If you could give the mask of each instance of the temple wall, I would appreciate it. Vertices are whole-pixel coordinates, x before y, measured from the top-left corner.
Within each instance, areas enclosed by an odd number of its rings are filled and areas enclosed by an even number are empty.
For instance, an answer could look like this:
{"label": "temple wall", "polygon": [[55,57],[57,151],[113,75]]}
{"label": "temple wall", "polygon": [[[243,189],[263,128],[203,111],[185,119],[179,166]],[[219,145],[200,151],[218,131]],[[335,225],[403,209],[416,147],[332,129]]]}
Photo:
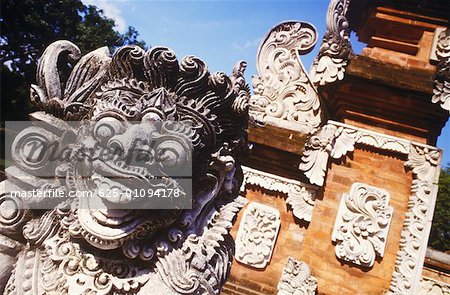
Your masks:
{"label": "temple wall", "polygon": [[[318,294],[380,294],[388,291],[399,246],[400,235],[403,227],[411,186],[412,176],[410,172],[406,172],[404,166],[404,159],[394,154],[383,154],[358,147],[344,163],[333,163],[328,172],[323,193],[319,194],[314,207],[311,223],[300,221],[294,217],[282,194],[270,191],[253,186],[247,186],[246,193],[247,199],[251,202],[263,203],[279,210],[281,217],[281,226],[272,257],[266,268],[261,271],[234,261],[229,281],[224,290],[224,294],[276,294],[276,287],[288,257],[291,256],[307,263],[312,268],[312,274],[318,279]],[[391,197],[389,204],[394,210],[383,258],[377,258],[372,268],[362,268],[339,260],[335,254],[335,246],[331,239],[332,233],[342,194],[350,191],[351,185],[356,182],[360,182],[387,190]],[[231,232],[235,238],[243,214],[242,210]],[[245,286],[250,289],[234,289],[236,285]]]}
{"label": "temple wall", "polygon": [[[250,292],[260,292],[263,294],[276,294],[278,282],[283,269],[286,263],[287,257],[291,256],[296,257],[302,248],[307,228],[307,223],[296,220],[285,201],[285,196],[279,193],[259,188],[256,186],[247,186],[246,195],[249,202],[255,202],[267,205],[277,209],[280,213],[281,217],[281,225],[271,260],[265,268],[261,270],[249,267],[238,262],[234,261],[231,274],[227,284],[232,286],[234,282],[252,289],[252,291],[242,290],[242,294],[254,294]],[[244,211],[242,209],[231,232],[232,236],[236,238],[237,231]],[[229,294],[237,294],[233,292]]]}
{"label": "temple wall", "polygon": [[[402,160],[390,155],[384,155],[371,151],[356,149],[351,157],[347,158],[345,164],[332,164],[327,176],[323,197],[316,202],[313,213],[313,217],[308,229],[303,247],[297,257],[309,264],[318,280],[318,294],[381,294],[388,290],[396,258],[400,236],[404,221],[411,185],[411,173],[405,171]],[[353,182],[361,182],[387,190],[391,197],[389,205],[393,207],[394,211],[387,240],[386,249],[383,258],[377,258],[372,268],[363,268],[343,262],[337,259],[331,237],[339,205],[339,201],[343,193],[348,193]]]}

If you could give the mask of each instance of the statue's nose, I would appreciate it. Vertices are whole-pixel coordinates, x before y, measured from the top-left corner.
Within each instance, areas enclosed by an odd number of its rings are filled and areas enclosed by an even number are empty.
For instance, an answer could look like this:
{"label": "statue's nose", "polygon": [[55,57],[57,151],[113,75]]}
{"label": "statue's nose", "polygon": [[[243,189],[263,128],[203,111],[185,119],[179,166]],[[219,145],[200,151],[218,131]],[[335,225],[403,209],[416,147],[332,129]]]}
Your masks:
{"label": "statue's nose", "polygon": [[142,147],[146,146],[151,145],[152,139],[152,134],[155,129],[154,125],[146,123],[148,124],[141,124],[133,125],[124,132],[124,133],[116,135],[110,138],[107,144],[108,147],[114,151],[114,153],[124,157],[131,155],[135,152],[142,149]]}

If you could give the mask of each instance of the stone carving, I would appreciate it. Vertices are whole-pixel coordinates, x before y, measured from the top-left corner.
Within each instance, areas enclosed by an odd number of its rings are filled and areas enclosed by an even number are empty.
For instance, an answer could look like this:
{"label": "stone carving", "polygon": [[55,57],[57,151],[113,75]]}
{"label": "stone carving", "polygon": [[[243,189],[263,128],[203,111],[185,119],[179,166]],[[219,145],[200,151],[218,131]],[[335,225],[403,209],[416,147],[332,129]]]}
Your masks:
{"label": "stone carving", "polygon": [[333,142],[336,137],[335,132],[340,127],[351,130],[343,139],[347,139],[336,155],[345,155],[348,151],[352,151],[355,143],[370,146],[382,150],[395,152],[404,155],[409,155],[405,166],[412,169],[414,178],[411,189],[411,194],[401,239],[400,248],[397,254],[396,264],[389,291],[394,294],[417,294],[423,261],[425,256],[425,251],[428,238],[437,190],[437,183],[439,172],[438,168],[442,155],[435,147],[417,144],[405,140],[332,121],[331,121],[310,137],[304,149],[304,154],[299,169],[303,171],[310,182],[322,186],[329,158],[335,148]]}
{"label": "stone carving", "polygon": [[437,192],[437,183],[439,176],[439,166],[441,155],[438,150],[426,146],[412,145],[408,160],[404,165],[413,171],[413,179],[406,217],[401,235],[400,248],[397,254],[396,262],[391,282],[390,289],[390,294],[417,294],[418,292],[420,278],[428,240]]}
{"label": "stone carving", "polygon": [[353,151],[357,132],[355,128],[338,126],[331,124],[325,125],[315,133],[309,137],[305,145],[302,158],[302,162],[299,166],[299,169],[304,172],[305,176],[310,180],[311,184],[315,184],[319,186],[323,186],[326,171],[328,166],[328,160],[330,156],[335,159],[339,159],[345,155],[350,151]]}
{"label": "stone carving", "polygon": [[299,166],[299,169],[304,172],[305,176],[310,180],[310,183],[322,186],[324,181],[325,176],[328,165],[328,161],[330,156],[334,159],[340,159],[349,152],[354,150],[354,146],[356,143],[387,151],[396,152],[402,154],[408,154],[410,151],[411,142],[406,140],[375,132],[333,121],[328,121],[328,124],[325,125],[314,134],[310,135],[304,147],[302,161]]}
{"label": "stone carving", "polygon": [[274,208],[257,203],[251,202],[245,210],[242,217],[236,238],[236,260],[242,263],[259,269],[263,268],[269,263],[276,240],[281,221],[279,212]]}
{"label": "stone carving", "polygon": [[409,156],[405,166],[412,169],[414,178],[411,189],[411,194],[401,239],[400,248],[397,254],[396,265],[391,281],[390,292],[394,294],[417,294],[421,272],[421,268],[424,260],[436,195],[440,161],[442,156],[439,150],[434,147],[418,144],[405,140],[332,121],[331,121],[310,137],[304,149],[304,154],[299,169],[303,171],[310,182],[322,186],[329,157],[334,149],[333,142],[336,136],[334,132],[340,127],[351,130],[345,133],[350,136],[344,136],[346,144],[337,149],[341,151],[338,155],[345,155],[348,151],[352,151],[356,143],[387,151],[390,151]]}
{"label": "stone carving", "polygon": [[372,147],[386,151],[390,151],[395,152],[402,154],[408,154],[410,150],[410,143],[409,141],[383,134],[377,133],[362,129],[358,129],[358,132],[356,138],[356,143]]}
{"label": "stone carving", "polygon": [[408,160],[405,164],[406,167],[411,168],[414,174],[418,180],[425,182],[433,183],[434,180],[438,179],[439,171],[440,154],[439,150],[433,149],[427,146],[412,145],[409,156],[408,155]]}
{"label": "stone carving", "polygon": [[418,295],[450,295],[450,286],[446,284],[442,283],[426,277],[422,277],[422,278],[420,282],[420,287]]}
{"label": "stone carving", "polygon": [[326,24],[327,29],[324,36],[318,55],[315,59],[311,68],[311,78],[315,86],[323,85],[342,80],[344,76],[345,70],[349,60],[353,54],[350,41],[350,34],[349,23],[346,16],[349,6],[351,0],[331,0],[328,8]]}
{"label": "stone carving", "polygon": [[439,61],[437,67],[435,76],[432,103],[440,103],[442,108],[450,112],[450,29],[448,28],[442,31],[438,36],[438,40],[436,46],[436,55]]}
{"label": "stone carving", "polygon": [[306,133],[314,131],[323,120],[324,113],[322,110],[320,98],[316,90],[313,86],[298,56],[312,51],[316,42],[317,36],[315,28],[310,24],[302,22],[284,22],[274,27],[265,38],[259,49],[256,64],[258,75],[253,77],[253,84],[254,94],[250,100],[250,116],[258,123],[262,125],[268,123],[276,126]]}
{"label": "stone carving", "polygon": [[243,166],[244,179],[242,184],[241,191],[245,191],[245,184],[253,184],[268,190],[280,192],[287,195],[286,201],[291,207],[293,211],[293,215],[297,218],[310,222],[312,217],[312,212],[314,207],[316,196],[316,188],[302,183],[296,180],[286,178],[247,167]]}
{"label": "stone carving", "polygon": [[353,183],[349,194],[342,194],[337,216],[332,235],[332,239],[336,244],[335,253],[338,258],[364,267],[372,267],[374,263],[376,256],[383,257],[388,233],[393,211],[392,207],[388,206],[390,197],[387,191],[361,183]]}
{"label": "stone carving", "polygon": [[[24,225],[31,217],[31,212],[28,210],[8,210],[8,208],[23,208],[23,203],[22,199],[12,196],[8,191],[6,193],[5,182],[0,182],[0,234],[8,235],[12,235],[21,229]],[[11,190],[15,188],[11,186]]]}
{"label": "stone carving", "polygon": [[238,93],[238,98],[234,101],[233,108],[236,112],[245,113],[243,112],[248,112],[248,103],[250,95],[250,89],[249,85],[245,82],[244,72],[248,64],[244,61],[239,61],[235,66],[230,77],[232,83],[233,83],[235,91]]}
{"label": "stone carving", "polygon": [[317,279],[311,275],[310,267],[304,262],[288,256],[287,262],[283,270],[280,280],[278,284],[278,295],[289,295],[293,294],[306,295],[312,295],[316,294],[317,286]]}
{"label": "stone carving", "polygon": [[[210,74],[204,62],[194,56],[187,56],[179,62],[173,51],[164,47],[155,47],[148,51],[132,46],[120,47],[111,59],[106,48],[96,50],[82,57],[79,48],[67,41],[58,41],[49,46],[40,60],[37,75],[37,85],[31,85],[31,98],[40,111],[31,114],[34,120],[44,124],[27,129],[17,137],[13,145],[13,165],[7,169],[8,179],[2,184],[1,201],[22,209],[31,203],[19,204],[7,193],[4,185],[38,189],[53,188],[66,192],[84,191],[90,185],[113,187],[122,190],[129,188],[132,179],[138,179],[143,187],[180,187],[176,180],[163,176],[157,184],[151,176],[155,170],[166,175],[190,159],[192,163],[192,209],[144,210],[121,208],[132,202],[123,195],[104,203],[104,209],[94,208],[88,200],[72,198],[64,201],[51,210],[1,210],[1,232],[26,242],[27,246],[20,253],[6,288],[6,294],[50,293],[57,294],[217,294],[228,275],[234,250],[233,242],[229,232],[234,217],[246,202],[244,198],[237,197],[242,180],[241,157],[247,149],[246,130],[248,119],[248,88],[243,77],[244,63],[239,63],[230,78],[221,72]],[[70,161],[58,162],[53,166],[26,161],[27,150],[22,144],[28,140],[40,140],[48,143],[67,142],[73,152],[68,154]],[[130,141],[136,138],[142,139],[158,138],[156,149],[163,144],[170,144],[171,149],[161,150],[176,152],[164,154],[163,161],[156,166],[150,161],[139,167],[124,161]],[[78,160],[93,144],[104,145],[115,144],[123,152],[113,159],[104,159],[94,156],[91,164]],[[74,65],[67,81],[60,80],[57,60],[66,57]],[[57,177],[45,178],[40,175],[42,168],[51,169]],[[169,121],[190,122],[182,129]],[[68,125],[66,120],[82,120],[77,126]],[[92,132],[86,132],[86,123],[94,127]],[[119,209],[108,207],[113,204],[119,205]]]}

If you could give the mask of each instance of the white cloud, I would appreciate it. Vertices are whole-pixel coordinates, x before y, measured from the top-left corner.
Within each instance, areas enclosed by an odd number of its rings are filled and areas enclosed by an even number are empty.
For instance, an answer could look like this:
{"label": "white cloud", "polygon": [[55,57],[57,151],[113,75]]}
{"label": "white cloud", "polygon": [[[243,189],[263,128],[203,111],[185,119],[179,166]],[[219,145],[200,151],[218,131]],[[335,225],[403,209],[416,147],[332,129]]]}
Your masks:
{"label": "white cloud", "polygon": [[[124,33],[127,27],[126,22],[123,16],[122,15],[122,11],[117,4],[118,1],[98,0],[83,0],[84,4],[87,5],[94,5],[99,8],[103,10],[105,16],[114,20],[116,25],[116,28],[119,32]],[[121,1],[119,2],[123,2],[125,1]]]}
{"label": "white cloud", "polygon": [[258,39],[250,40],[249,40],[242,44],[235,42],[231,45],[236,49],[240,51],[245,51],[250,48],[252,48],[252,49],[256,47],[260,44],[261,40],[261,38],[256,38]]}

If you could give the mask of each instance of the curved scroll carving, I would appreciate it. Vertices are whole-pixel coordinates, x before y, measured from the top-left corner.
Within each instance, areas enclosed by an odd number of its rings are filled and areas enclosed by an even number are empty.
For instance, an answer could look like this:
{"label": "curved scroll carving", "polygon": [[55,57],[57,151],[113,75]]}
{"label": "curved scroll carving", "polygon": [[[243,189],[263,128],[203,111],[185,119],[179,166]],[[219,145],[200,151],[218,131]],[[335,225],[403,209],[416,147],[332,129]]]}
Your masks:
{"label": "curved scroll carving", "polygon": [[354,145],[356,140],[357,130],[352,128],[348,128],[331,124],[327,124],[320,129],[315,133],[309,137],[305,145],[302,158],[302,162],[299,166],[299,169],[304,172],[305,176],[310,180],[311,184],[315,184],[321,186],[323,185],[328,164],[328,160],[330,156],[335,159],[339,159],[349,152],[354,150]]}
{"label": "curved scroll carving", "polygon": [[420,181],[429,182],[431,183],[438,178],[439,171],[438,166],[440,159],[440,151],[436,150],[429,149],[428,147],[424,147],[413,145],[411,148],[408,158],[408,160],[405,164],[405,166],[411,168],[413,172]]}
{"label": "curved scroll carving", "polygon": [[318,55],[315,59],[310,74],[312,80],[315,86],[320,86],[342,80],[344,76],[345,70],[349,59],[352,55],[352,48],[350,42],[350,33],[349,24],[346,15],[350,4],[350,0],[331,0],[328,9],[326,22],[327,28]]}
{"label": "curved scroll carving", "polygon": [[336,243],[335,253],[338,258],[366,267],[372,267],[377,256],[383,257],[388,232],[393,211],[392,207],[388,206],[390,197],[387,191],[361,183],[354,183],[351,188],[350,194],[344,194],[341,199],[332,236],[332,240]]}
{"label": "curved scroll carving", "polygon": [[[100,48],[84,56],[80,59],[81,53],[78,47],[74,44],[68,41],[59,41],[50,45],[45,51],[39,62],[36,77],[37,85],[31,85],[30,94],[31,101],[35,103],[37,107],[59,118],[66,120],[78,120],[84,117],[90,109],[92,102],[88,100],[104,79],[106,75],[106,70],[111,60],[109,56],[109,51],[107,47]],[[60,80],[58,66],[58,59],[63,53],[67,54],[67,61],[75,65],[67,81],[65,91]]]}
{"label": "curved scroll carving", "polygon": [[[247,202],[246,198],[238,197],[235,201],[227,204],[219,211],[214,212],[211,218],[205,226],[205,230],[202,236],[190,235],[181,249],[177,249],[159,260],[157,264],[158,271],[161,278],[179,294],[219,294],[222,284],[228,276],[232,260],[232,249],[233,242],[228,233],[232,225],[232,221],[236,214]],[[212,263],[203,263],[203,261],[215,261]],[[219,242],[224,239],[224,243]]]}
{"label": "curved scroll carving", "polygon": [[[333,121],[328,121],[328,124],[323,126],[315,133],[309,137],[304,147],[302,161],[299,166],[299,170],[303,171],[312,184],[323,185],[325,175],[328,164],[329,158],[339,159],[348,153],[354,150],[354,144],[359,144],[379,149],[399,153],[407,156],[410,152],[411,142],[406,140],[356,127]],[[435,162],[438,156],[432,151]]]}
{"label": "curved scroll carving", "polygon": [[436,55],[439,61],[437,67],[435,76],[432,103],[439,103],[443,109],[450,111],[450,29],[448,28],[439,34],[436,49]]}
{"label": "curved scroll carving", "polygon": [[13,185],[7,181],[0,182],[0,234],[6,234],[11,236],[22,237],[20,232],[25,223],[31,219],[31,214],[30,210],[24,208],[23,200],[15,196],[8,192],[6,187],[11,190],[17,187],[12,187]]}
{"label": "curved scroll carving", "polygon": [[250,114],[257,123],[263,124],[267,123],[293,130],[309,133],[316,129],[323,120],[323,113],[319,96],[312,84],[298,56],[312,51],[317,39],[316,29],[312,25],[302,22],[284,22],[273,28],[265,38],[259,49],[257,57],[257,69],[258,75],[252,78],[254,93],[250,100]]}
{"label": "curved scroll carving", "polygon": [[[25,288],[23,292],[70,294],[90,293],[103,294],[154,294],[155,285],[161,294],[217,294],[228,276],[234,250],[229,231],[236,214],[246,201],[238,195],[242,179],[242,155],[247,151],[247,129],[249,90],[244,78],[245,62],[240,62],[230,77],[221,72],[211,74],[203,60],[188,55],[179,62],[173,51],[164,47],[155,47],[148,51],[132,46],[121,47],[111,58],[105,47],[82,56],[77,47],[68,41],[58,41],[48,47],[39,63],[37,85],[31,86],[31,98],[41,111],[31,114],[35,120],[44,123],[24,130],[13,143],[13,165],[7,169],[15,178],[7,179],[20,189],[56,189],[63,193],[93,191],[94,198],[65,198],[46,211],[40,210],[18,211],[17,216],[3,210],[0,215],[2,227],[10,223],[10,230],[20,234],[29,246],[21,252],[5,294],[15,294],[15,288]],[[136,187],[178,189],[182,199],[188,193],[181,188],[180,180],[170,178],[174,171],[182,174],[183,165],[188,166],[192,172],[192,209],[135,209],[128,207],[133,201],[125,192]],[[61,148],[70,147],[64,154],[64,159],[57,158],[51,165],[31,161],[25,143],[30,141],[42,142],[47,146],[64,142]],[[67,81],[61,81],[56,61],[62,53],[67,53],[74,66]],[[102,157],[92,146],[121,151],[112,157]],[[115,197],[107,199],[97,192],[104,187],[121,192]],[[137,150],[146,160],[138,164],[125,158]],[[0,205],[14,202],[2,187],[0,191]],[[152,161],[151,155],[160,155],[159,163]],[[47,179],[43,174],[44,168],[53,176]],[[72,119],[87,119],[68,124]],[[31,202],[46,203],[48,199],[44,199]],[[19,175],[27,180],[18,182]]]}
{"label": "curved scroll carving", "polygon": [[243,113],[248,112],[249,105],[250,89],[249,85],[245,82],[244,72],[247,66],[247,62],[243,61],[239,61],[235,66],[230,77],[231,80],[234,86],[235,91],[238,93],[238,97],[235,101],[233,105],[233,109],[237,112],[241,112]]}

